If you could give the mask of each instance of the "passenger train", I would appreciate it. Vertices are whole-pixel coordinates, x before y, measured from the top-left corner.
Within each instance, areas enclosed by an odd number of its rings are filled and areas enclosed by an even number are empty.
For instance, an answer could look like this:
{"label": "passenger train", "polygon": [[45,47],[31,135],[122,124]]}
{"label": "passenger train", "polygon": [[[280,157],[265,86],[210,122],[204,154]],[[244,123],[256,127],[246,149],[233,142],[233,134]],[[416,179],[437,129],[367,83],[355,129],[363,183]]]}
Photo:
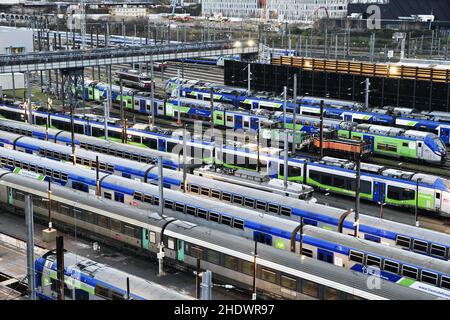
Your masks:
{"label": "passenger train", "polygon": [[[450,215],[450,182],[442,178],[429,175],[390,169],[381,166],[362,164],[363,171],[361,178],[361,198],[369,201],[382,202],[392,205],[414,208],[416,203],[416,190],[418,178],[419,191],[418,207],[446,217]],[[290,158],[288,162],[288,180],[301,182],[327,191],[354,197],[355,174],[354,164],[349,163],[309,162],[304,159]],[[187,139],[187,154],[205,163],[222,164],[231,168],[239,168],[256,171],[258,158],[256,152],[246,149],[228,146],[217,148],[211,143]],[[127,131],[135,143],[151,149],[167,152],[176,150],[177,155],[182,149],[182,138],[153,132],[146,132],[131,129]],[[278,150],[261,152],[259,157],[261,170],[274,178],[283,179],[284,162]],[[77,132],[98,137],[103,137],[104,125],[100,123],[88,122],[84,120],[75,119],[75,128]],[[37,137],[42,139],[42,134],[37,129],[19,129],[9,121],[0,119],[0,129]],[[58,115],[51,115],[51,123],[55,128],[66,129],[69,122],[69,117]],[[8,113],[4,113],[6,107],[0,107],[0,113],[10,118],[20,119],[23,114],[22,109],[7,107]],[[47,118],[45,113],[34,111],[35,123],[45,123]],[[122,129],[109,124],[108,129],[108,136],[120,135]],[[20,124],[22,128],[27,124]]]}
{"label": "passenger train", "polygon": [[[348,121],[354,121],[358,119],[344,117],[344,119],[324,119],[324,126],[331,129],[340,130],[339,136],[344,138],[363,139],[371,143],[373,153],[378,155],[425,161],[431,163],[441,163],[446,161],[447,151],[445,144],[435,133],[415,130],[406,130],[398,128],[368,124],[361,124],[357,126]],[[233,106],[221,102],[215,103],[213,112],[208,101],[182,97],[180,98],[172,98],[166,101],[154,100],[156,106],[153,111],[155,116],[173,118],[171,119],[186,118],[211,122],[211,116],[215,126],[234,129],[259,130],[263,124],[269,121],[280,125],[284,122],[288,123],[287,128],[293,128],[293,114],[286,115],[286,120],[281,112],[275,112],[267,110],[261,110],[259,106],[248,111],[235,110]],[[319,118],[313,116],[309,114],[296,116],[297,129],[310,133],[317,133],[320,122]],[[148,114],[151,101],[148,97],[142,97],[135,95],[126,97],[127,103],[131,101],[131,109],[135,111]],[[358,134],[359,130],[366,133],[364,135]],[[445,132],[440,135],[446,140]],[[363,118],[367,119],[364,114]]]}
{"label": "passenger train", "polygon": [[[165,187],[213,199],[287,219],[298,221],[301,217],[308,224],[336,231],[338,227],[338,222],[344,210],[291,198],[283,196],[219,181],[214,181],[199,176],[187,174],[185,183],[181,173],[173,170],[163,170],[163,180]],[[389,221],[382,220],[361,214],[359,237],[380,243],[405,249],[447,260],[450,248],[446,243],[450,243],[450,236],[430,231],[402,225]],[[101,173],[112,173],[116,175],[157,185],[160,176],[156,167],[132,161],[120,159],[106,155],[100,155],[98,159]],[[24,152],[43,156],[60,161],[71,159],[71,148],[3,132],[0,144],[5,147]],[[76,158],[77,164],[96,168],[96,153],[78,149]],[[353,215],[352,213],[343,224],[343,231],[349,233],[354,232]]]}
{"label": "passenger train", "polygon": [[[303,116],[307,115],[314,116],[320,116],[320,100],[324,100],[324,111],[323,116],[326,118],[339,120],[345,122],[365,123],[388,126],[393,126],[433,133],[440,137],[446,145],[450,146],[450,113],[442,112],[423,112],[420,114],[414,113],[414,109],[402,110],[407,108],[378,109],[371,111],[365,110],[361,104],[348,101],[335,100],[326,98],[315,98],[302,96],[298,98],[297,109],[298,114]],[[242,107],[246,109],[264,109],[274,111],[279,111],[283,109],[284,100],[267,96],[255,97],[249,97],[244,89],[222,86],[217,85],[194,80],[188,80],[184,79],[180,88],[181,96],[202,100],[210,100],[211,88],[214,90],[214,101],[230,103],[236,107]],[[166,92],[170,94],[177,88],[180,81],[176,78],[171,78],[166,83]],[[288,100],[286,107],[289,112],[293,112],[294,105],[292,100]]]}
{"label": "passenger train", "polygon": [[[253,263],[255,258],[252,253],[255,246],[253,241],[178,219],[162,216],[153,211],[131,208],[123,204],[78,191],[70,190],[54,184],[52,191],[52,219],[56,227],[72,231],[77,226],[75,232],[93,240],[134,251],[139,254],[155,259],[157,254],[163,250],[164,254],[163,262],[164,266],[195,270],[199,260],[202,268],[213,272],[214,282],[230,284],[247,291],[252,291],[253,274],[255,270],[257,294],[286,299],[324,299],[328,300],[357,299],[390,299],[433,300],[443,298],[434,292],[441,289],[420,281],[420,278],[429,276],[426,270],[418,270],[417,280],[409,279],[400,285],[387,280],[383,276],[379,278],[380,290],[367,290],[367,273],[348,270],[339,266],[321,261],[317,250],[312,252],[318,258],[311,258],[305,255],[299,258],[298,254],[265,246],[257,246],[256,269]],[[20,214],[25,207],[24,194],[32,194],[34,204],[34,213],[37,220],[47,221],[47,211],[46,202],[42,200],[47,198],[47,183],[16,174],[12,174],[0,169],[0,202],[6,211]],[[443,292],[449,290],[449,282],[446,276],[440,275],[439,285]],[[113,288],[108,294],[118,291],[120,297],[123,292]],[[370,265],[373,257],[366,255]],[[302,253],[310,253],[309,248]],[[87,296],[82,291],[77,294]]]}
{"label": "passenger train", "polygon": [[[124,272],[112,267],[75,254],[71,252],[64,251],[64,300],[192,300],[193,298],[189,296],[147,280],[135,276]],[[56,250],[48,252],[36,259],[35,263],[36,285],[36,293],[39,298],[45,300],[57,300],[57,275]],[[129,292],[127,292],[127,278],[129,282]]]}

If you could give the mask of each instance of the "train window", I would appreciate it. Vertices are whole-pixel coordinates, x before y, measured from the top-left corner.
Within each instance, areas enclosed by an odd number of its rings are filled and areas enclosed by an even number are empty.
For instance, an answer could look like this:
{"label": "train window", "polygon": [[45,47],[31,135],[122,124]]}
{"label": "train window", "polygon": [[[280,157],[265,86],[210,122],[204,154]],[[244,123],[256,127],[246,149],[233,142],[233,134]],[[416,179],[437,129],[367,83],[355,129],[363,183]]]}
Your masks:
{"label": "train window", "polygon": [[149,204],[153,203],[153,197],[149,195],[144,195],[143,200],[145,203],[151,203]]}
{"label": "train window", "polygon": [[256,201],[256,208],[260,210],[266,211],[266,204],[267,206],[266,202],[262,201]]}
{"label": "train window", "polygon": [[225,225],[231,226],[232,224],[232,218],[227,216],[222,215],[221,218],[221,223]]}
{"label": "train window", "polygon": [[180,203],[177,202],[175,205],[175,210],[179,212],[184,213],[184,208],[185,208],[184,204]]}
{"label": "train window", "polygon": [[393,261],[388,260],[384,260],[384,270],[390,272],[397,274],[399,273],[399,269],[400,267],[398,263]]}
{"label": "train window", "polygon": [[402,145],[404,147],[409,147],[409,146],[408,142],[403,142]]}
{"label": "train window", "polygon": [[67,206],[63,205],[60,205],[60,212],[64,215],[68,216],[72,216],[71,208]]}
{"label": "train window", "polygon": [[364,239],[367,240],[378,243],[380,243],[381,240],[380,237],[371,235],[369,234],[364,234]]}
{"label": "train window", "polygon": [[312,282],[308,280],[303,279],[302,282],[302,293],[303,293],[309,296],[317,298],[318,296],[318,287],[317,283]]}
{"label": "train window", "polygon": [[243,220],[237,219],[233,219],[233,227],[236,228],[243,230],[244,228],[244,224]]}
{"label": "train window", "polygon": [[233,195],[233,203],[240,204],[242,205],[243,201],[243,197],[239,195]]}
{"label": "train window", "polygon": [[229,122],[233,122],[233,116],[228,115],[226,118],[226,121]]}
{"label": "train window", "polygon": [[263,280],[273,283],[276,283],[276,273],[266,269],[262,268],[262,271],[261,276]]}
{"label": "train window", "polygon": [[409,248],[410,247],[411,239],[408,237],[400,235],[397,235],[396,240],[396,245],[405,247]]}
{"label": "train window", "polygon": [[289,216],[287,217],[291,216],[292,210],[291,208],[285,207],[281,207],[280,214],[285,216]]}
{"label": "train window", "polygon": [[191,250],[191,256],[195,258],[202,259],[203,259],[203,249],[195,246],[192,246],[190,252]]}
{"label": "train window", "polygon": [[446,248],[443,246],[435,244],[432,243],[430,246],[430,253],[433,255],[441,257],[446,257]]}
{"label": "train window", "polygon": [[272,213],[278,214],[279,209],[278,205],[272,204],[269,203],[268,206],[268,211]]}
{"label": "train window", "polygon": [[168,249],[173,250],[175,249],[175,242],[173,238],[169,237],[167,239],[167,245]]}
{"label": "train window", "polygon": [[209,196],[210,189],[208,188],[201,187],[201,195]]}
{"label": "train window", "polygon": [[229,201],[231,201],[231,194],[227,192],[222,192],[222,200],[227,201],[231,202]]}
{"label": "train window", "polygon": [[101,227],[109,229],[110,228],[109,225],[109,218],[101,215],[98,215],[98,225]]}
{"label": "train window", "polygon": [[116,232],[121,232],[121,222],[119,220],[113,219],[111,217],[111,229]]}
{"label": "train window", "polygon": [[[143,197],[142,193],[136,192],[134,194],[134,200],[136,200],[142,202],[143,198]],[[108,193],[109,197],[110,200],[111,198],[111,194]],[[106,196],[106,193],[105,194]]]}
{"label": "train window", "polygon": [[363,253],[352,250],[350,250],[350,260],[353,261],[360,263],[363,263],[364,258],[364,254]]}
{"label": "train window", "polygon": [[212,190],[211,193],[211,195],[213,198],[220,199],[220,191],[216,190]]}
{"label": "train window", "polygon": [[125,235],[139,239],[140,238],[139,233],[140,232],[137,232],[134,226],[127,224],[124,223],[124,233]]}
{"label": "train window", "polygon": [[153,205],[158,206],[159,204],[159,197],[154,197],[153,200]]}
{"label": "train window", "polygon": [[428,244],[427,242],[415,239],[413,241],[413,250],[424,252],[427,252],[428,250]]}
{"label": "train window", "polygon": [[186,206],[186,214],[192,215],[195,216],[196,214],[196,208],[191,206]]}
{"label": "train window", "polygon": [[64,173],[61,173],[61,176],[62,180],[67,181],[68,179],[68,175]]}
{"label": "train window", "polygon": [[98,284],[95,287],[95,295],[102,297],[106,299],[109,299],[110,290],[109,289]]}
{"label": "train window", "polygon": [[94,224],[94,213],[88,211],[84,211],[83,220],[91,224]]}
{"label": "train window", "polygon": [[114,172],[114,166],[110,165],[107,165],[106,171],[107,170],[109,172]]}
{"label": "train window", "polygon": [[173,206],[174,202],[170,200],[164,200],[164,207],[169,209],[173,209]]}
{"label": "train window", "polygon": [[45,169],[41,167],[37,167],[37,172],[40,174],[45,174]]}
{"label": "train window", "polygon": [[441,279],[441,287],[446,289],[450,289],[450,277],[442,276]]}
{"label": "train window", "polygon": [[220,264],[220,253],[217,251],[208,249],[207,252],[207,261],[216,264]]}
{"label": "train window", "polygon": [[245,206],[252,208],[254,208],[255,204],[255,200],[249,198],[245,198],[244,202]]}
{"label": "train window", "polygon": [[[288,165],[288,177],[298,177],[302,175],[300,167],[296,167],[291,165]],[[284,175],[284,164],[282,163],[280,163],[280,167],[279,170],[280,174]]]}
{"label": "train window", "polygon": [[313,251],[309,249],[305,248],[302,248],[302,255],[312,258],[313,256]]}
{"label": "train window", "polygon": [[281,286],[287,288],[291,290],[296,290],[297,288],[297,283],[296,279],[294,279],[290,277],[284,276],[286,275],[281,275]]}
{"label": "train window", "polygon": [[190,192],[194,193],[198,193],[199,189],[200,188],[196,185],[190,184]]}
{"label": "train window", "polygon": [[333,288],[328,287],[324,287],[324,300],[339,300],[339,291]]}
{"label": "train window", "polygon": [[215,222],[219,222],[219,214],[211,212],[209,214],[209,220]]}
{"label": "train window", "polygon": [[253,263],[245,260],[241,260],[241,267],[242,273],[249,275],[253,275],[254,270]]}
{"label": "train window", "polygon": [[156,243],[156,233],[151,231],[149,233],[149,239],[150,243],[154,243],[152,244]]}
{"label": "train window", "polygon": [[197,216],[200,218],[207,219],[207,211],[203,209],[198,209],[197,212]]}
{"label": "train window", "polygon": [[111,299],[114,300],[126,300],[124,296],[121,294],[115,291],[111,291]]}
{"label": "train window", "polygon": [[226,255],[224,255],[224,266],[229,269],[234,270],[236,271],[238,268],[238,258],[232,256]]}
{"label": "train window", "polygon": [[367,260],[366,264],[369,266],[378,266],[376,267],[381,268],[381,258],[371,255],[367,255]]}
{"label": "train window", "polygon": [[417,268],[405,265],[403,265],[402,268],[402,275],[408,277],[415,279],[417,279],[418,274],[418,270]]}
{"label": "train window", "polygon": [[392,186],[388,186],[387,193],[388,198],[395,200],[400,200],[404,201],[405,200],[414,200],[415,198],[415,191],[413,190]]}
{"label": "train window", "polygon": [[427,283],[431,284],[435,286],[437,285],[438,277],[439,276],[435,273],[423,270],[421,272],[421,281]]}
{"label": "train window", "polygon": [[[104,198],[107,199],[111,200],[112,198],[112,197],[111,193],[105,192],[104,193]],[[140,200],[138,201],[142,201],[142,195],[140,195]],[[136,196],[135,194],[135,199],[138,200],[136,197]]]}

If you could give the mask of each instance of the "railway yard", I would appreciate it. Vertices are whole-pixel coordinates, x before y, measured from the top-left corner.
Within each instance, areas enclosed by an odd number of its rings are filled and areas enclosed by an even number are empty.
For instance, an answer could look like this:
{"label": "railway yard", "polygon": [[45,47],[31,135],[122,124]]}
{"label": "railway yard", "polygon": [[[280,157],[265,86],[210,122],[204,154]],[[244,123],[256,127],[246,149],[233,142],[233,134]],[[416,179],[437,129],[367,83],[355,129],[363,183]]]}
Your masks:
{"label": "railway yard", "polygon": [[[273,56],[262,64],[259,56],[261,47],[254,38],[197,43],[165,43],[149,45],[129,45],[130,37],[117,37],[112,44],[84,49],[79,33],[72,35],[79,49],[65,50],[64,40],[50,52],[43,50],[21,55],[0,55],[0,71],[25,72],[27,87],[3,90],[0,105],[0,300],[44,299],[49,300],[281,300],[449,300],[450,296],[450,130],[449,94],[446,107],[433,107],[432,95],[429,99],[430,107],[421,107],[414,88],[414,106],[401,104],[400,96],[412,94],[399,84],[408,65],[367,62],[367,70],[390,70],[387,75],[368,75],[360,70],[365,93],[355,95],[357,79],[349,70],[338,90],[327,82],[321,95],[311,72],[320,72],[313,68],[293,64],[295,56]],[[386,92],[368,88],[398,77],[397,105],[372,103],[376,97]],[[415,76],[438,73],[429,61],[415,61]],[[446,80],[424,80],[444,84],[450,93],[449,64],[446,60]],[[266,75],[264,69],[290,63],[278,74]],[[41,48],[42,35],[32,34],[35,47]],[[354,100],[341,90],[352,87]],[[276,79],[270,91],[271,76]]]}

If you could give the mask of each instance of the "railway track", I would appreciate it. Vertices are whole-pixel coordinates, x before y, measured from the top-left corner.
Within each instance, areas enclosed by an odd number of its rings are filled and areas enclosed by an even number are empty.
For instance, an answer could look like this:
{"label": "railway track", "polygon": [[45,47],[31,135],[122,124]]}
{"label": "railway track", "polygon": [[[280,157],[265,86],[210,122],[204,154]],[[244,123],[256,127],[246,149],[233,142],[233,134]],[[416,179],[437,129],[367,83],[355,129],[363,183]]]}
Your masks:
{"label": "railway track", "polygon": [[[0,271],[0,296],[2,300],[9,300],[20,299],[28,294],[28,286],[26,276],[20,279],[20,277],[14,276],[6,272]],[[13,251],[19,253],[23,253],[26,249],[26,242],[22,239],[4,233],[0,233],[0,244],[9,251]],[[45,248],[37,245],[35,245],[35,255],[41,255],[47,251]],[[26,266],[24,267],[25,271],[26,271]]]}

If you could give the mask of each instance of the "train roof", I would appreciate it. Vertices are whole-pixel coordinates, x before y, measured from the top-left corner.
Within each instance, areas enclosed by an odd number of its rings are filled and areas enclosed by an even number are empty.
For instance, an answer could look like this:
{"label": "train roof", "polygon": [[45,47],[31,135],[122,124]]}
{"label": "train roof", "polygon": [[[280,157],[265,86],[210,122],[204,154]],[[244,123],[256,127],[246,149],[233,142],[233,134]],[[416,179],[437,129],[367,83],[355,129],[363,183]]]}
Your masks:
{"label": "train roof", "polygon": [[[437,299],[436,297],[419,291],[380,279],[382,284],[381,289],[373,292],[367,290],[367,276],[361,273],[349,270],[306,257],[300,258],[295,254],[268,246],[261,245],[258,249],[258,265],[274,268],[282,272],[299,276],[309,280],[328,285],[337,289],[369,299]],[[251,262],[254,257],[250,254],[254,249],[254,242],[219,231],[200,226],[184,221],[176,221],[169,224],[166,229],[166,234],[194,244],[198,244],[220,252],[233,255]],[[161,228],[167,222],[156,215],[146,210],[126,206],[113,201],[102,199],[90,194],[69,189],[56,185],[52,189],[55,199],[62,198],[67,199],[70,204],[90,207],[93,211],[109,215],[113,214],[138,221],[142,224]],[[1,180],[5,180],[40,192],[42,196],[46,196],[47,190],[47,183],[13,174],[2,176],[6,171],[0,169]]]}
{"label": "train roof", "polygon": [[71,252],[65,252],[64,257],[64,261],[65,269],[70,269],[85,274],[89,277],[96,280],[119,289],[124,293],[126,292],[127,277],[129,279],[130,287],[130,291],[132,295],[149,300],[194,300],[193,297],[181,293],[145,279],[127,273],[107,265],[99,263]]}
{"label": "train roof", "polygon": [[[169,159],[174,162],[178,163],[178,155],[168,152],[160,151],[148,148],[144,148],[127,144],[118,143],[110,140],[105,140],[80,134],[75,134],[75,140],[77,144],[82,143],[94,146],[101,147],[117,151],[126,152],[142,156],[154,158],[161,156],[165,159]],[[5,119],[0,119],[0,130],[3,124],[4,125],[10,128],[16,128],[22,135],[30,136],[25,132],[31,132],[39,137],[45,137],[45,128],[35,125],[27,124]],[[49,129],[49,136],[54,137],[57,133],[59,139],[69,144],[71,143],[71,134],[68,132],[55,129]],[[7,136],[7,131],[2,132],[3,137],[17,138],[19,135],[15,133],[9,133]],[[34,138],[33,144],[39,145],[42,141]],[[186,157],[187,162],[193,162],[194,158],[187,156]],[[51,148],[57,148],[56,145]],[[80,151],[84,149],[78,148]],[[61,144],[59,147],[63,147]]]}
{"label": "train roof", "polygon": [[420,255],[416,253],[398,248],[386,246],[381,246],[377,243],[367,240],[350,236],[343,234],[307,225],[303,229],[303,235],[330,242],[335,245],[335,250],[345,252],[343,246],[351,249],[355,249],[363,252],[373,254],[379,257],[391,259],[395,260],[423,268],[436,271],[450,276],[450,265],[448,261],[443,260],[424,255]]}

